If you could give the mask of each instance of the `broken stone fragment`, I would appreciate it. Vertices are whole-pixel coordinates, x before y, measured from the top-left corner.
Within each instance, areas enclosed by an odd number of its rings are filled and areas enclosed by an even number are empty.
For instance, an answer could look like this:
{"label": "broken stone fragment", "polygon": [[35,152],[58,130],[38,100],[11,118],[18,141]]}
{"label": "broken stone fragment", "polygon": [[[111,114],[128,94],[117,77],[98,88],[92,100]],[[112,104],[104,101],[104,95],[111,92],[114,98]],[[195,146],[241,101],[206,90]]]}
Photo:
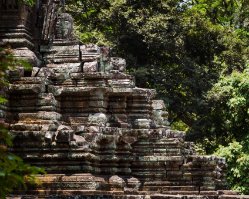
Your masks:
{"label": "broken stone fragment", "polygon": [[97,72],[98,70],[98,65],[97,61],[92,61],[94,62],[85,62],[83,66],[83,71],[84,73],[88,73]]}
{"label": "broken stone fragment", "polygon": [[19,91],[17,92],[22,93],[24,94],[28,92],[31,93],[40,93],[45,92],[45,84],[20,84],[22,85],[18,84],[11,84],[9,85],[9,89],[12,93],[12,91]]}
{"label": "broken stone fragment", "polygon": [[98,126],[91,126],[88,128],[88,132],[91,133],[99,133],[100,130]]}
{"label": "broken stone fragment", "polygon": [[118,57],[111,57],[110,63],[111,67],[110,65],[111,70],[117,70],[121,72],[124,72],[126,68],[126,60],[122,58]]}
{"label": "broken stone fragment", "polygon": [[100,60],[101,54],[100,56],[100,51],[98,46],[93,44],[89,44],[85,45],[81,45],[80,48],[81,56],[80,60],[84,62],[89,62],[93,61]]}
{"label": "broken stone fragment", "polygon": [[60,73],[56,73],[55,75],[55,79],[61,81],[63,81],[67,79],[67,74]]}
{"label": "broken stone fragment", "polygon": [[81,125],[77,125],[75,132],[76,133],[83,133],[85,129],[85,126]]}
{"label": "broken stone fragment", "polygon": [[97,113],[95,114],[90,114],[88,118],[88,120],[89,124],[94,125],[101,126],[105,126],[107,122],[107,116],[103,113]]}
{"label": "broken stone fragment", "polygon": [[56,74],[50,69],[46,67],[39,68],[35,67],[36,68],[33,68],[32,72],[32,76],[43,77],[50,79],[52,79],[56,77]]}
{"label": "broken stone fragment", "polygon": [[61,118],[61,114],[60,114],[56,112],[52,112],[40,111],[36,113],[19,113],[18,115],[20,120],[23,121],[27,121],[44,120],[60,120]]}
{"label": "broken stone fragment", "polygon": [[155,110],[164,110],[165,109],[165,105],[163,100],[152,100],[152,108]]}
{"label": "broken stone fragment", "polygon": [[122,191],[124,189],[125,185],[125,181],[120,177],[116,175],[113,176],[109,178],[109,182],[111,190],[112,191]]}
{"label": "broken stone fragment", "polygon": [[132,178],[128,178],[127,181],[127,185],[124,189],[125,193],[136,193],[138,192],[141,185],[141,183],[137,178],[131,177]]}
{"label": "broken stone fragment", "polygon": [[156,126],[157,127],[164,127],[168,125],[169,125],[169,123],[167,119],[168,118],[167,115],[168,117],[168,112],[158,109],[154,110],[152,112],[152,119],[154,123]]}
{"label": "broken stone fragment", "polygon": [[58,142],[68,143],[73,140],[73,129],[72,131],[71,127],[63,125],[60,125],[55,133],[55,142],[56,142],[60,143]]}
{"label": "broken stone fragment", "polygon": [[84,132],[84,137],[86,140],[86,141],[90,143],[94,141],[92,140],[95,140],[98,135],[100,131],[100,128],[97,126],[91,126],[87,128],[87,132],[85,134]]}
{"label": "broken stone fragment", "polygon": [[33,66],[40,66],[41,64],[41,62],[37,57],[34,52],[27,48],[27,47],[23,47],[21,48],[17,48],[13,50],[14,57],[20,60],[25,60],[23,61],[27,62]]}
{"label": "broken stone fragment", "polygon": [[53,42],[53,45],[41,45],[40,50],[40,51],[43,55],[43,59],[47,66],[50,64],[59,64],[57,65],[68,63],[79,63],[79,56],[80,58],[79,51],[79,44],[78,46],[77,42],[71,41],[58,41],[58,40]]}
{"label": "broken stone fragment", "polygon": [[42,119],[49,120],[60,120],[61,118],[61,114],[60,114],[56,112],[51,112],[41,111],[39,112],[38,113],[38,117]]}
{"label": "broken stone fragment", "polygon": [[74,134],[73,137],[73,142],[74,140],[77,145],[78,146],[82,146],[86,144],[87,143],[84,137],[83,137],[79,135]]}
{"label": "broken stone fragment", "polygon": [[74,80],[77,80],[82,78],[83,77],[82,73],[73,73],[73,72],[69,74],[70,78]]}
{"label": "broken stone fragment", "polygon": [[150,128],[151,120],[147,119],[135,119],[134,124],[136,128],[143,129],[149,129]]}
{"label": "broken stone fragment", "polygon": [[55,133],[56,132],[50,131],[49,131],[45,133],[45,140],[50,143],[52,143],[54,139]]}
{"label": "broken stone fragment", "polygon": [[98,53],[99,51],[99,47],[95,44],[85,44],[87,45],[83,45],[82,44],[81,49],[83,52],[94,53]]}
{"label": "broken stone fragment", "polygon": [[132,144],[137,141],[137,137],[133,136],[122,136],[121,139],[122,141],[130,145],[131,144]]}
{"label": "broken stone fragment", "polygon": [[31,77],[36,77],[40,69],[39,67],[33,67],[32,70]]}

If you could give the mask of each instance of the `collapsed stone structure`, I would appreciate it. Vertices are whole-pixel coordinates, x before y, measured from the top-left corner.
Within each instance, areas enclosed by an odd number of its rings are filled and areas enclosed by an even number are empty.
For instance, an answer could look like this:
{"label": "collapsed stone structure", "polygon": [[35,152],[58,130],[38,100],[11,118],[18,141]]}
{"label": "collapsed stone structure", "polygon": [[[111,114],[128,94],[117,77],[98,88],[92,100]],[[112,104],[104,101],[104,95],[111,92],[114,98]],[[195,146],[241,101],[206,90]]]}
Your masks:
{"label": "collapsed stone structure", "polygon": [[10,132],[14,137],[14,146],[12,150],[30,164],[45,168],[48,174],[36,176],[42,182],[34,187],[30,187],[27,191],[16,193],[24,197],[39,198],[205,198],[239,198],[230,191],[226,191],[224,175],[225,165],[224,159],[213,156],[200,156],[195,153],[192,143],[184,141],[184,133],[171,130],[167,123],[167,115],[163,101],[154,99],[156,94],[155,90],[139,88],[135,86],[134,78],[125,73],[125,59],[109,56],[109,48],[82,44],[73,36],[72,18],[69,14],[60,12],[60,2],[56,0],[40,1],[36,8],[32,9],[26,6],[20,6],[14,1],[2,1],[0,3],[0,45],[8,44],[12,46],[15,56],[28,60],[33,65],[32,72],[27,72],[21,67],[14,71],[9,71],[10,83],[9,89],[5,92],[8,102],[2,109],[1,114],[2,119],[9,125]]}

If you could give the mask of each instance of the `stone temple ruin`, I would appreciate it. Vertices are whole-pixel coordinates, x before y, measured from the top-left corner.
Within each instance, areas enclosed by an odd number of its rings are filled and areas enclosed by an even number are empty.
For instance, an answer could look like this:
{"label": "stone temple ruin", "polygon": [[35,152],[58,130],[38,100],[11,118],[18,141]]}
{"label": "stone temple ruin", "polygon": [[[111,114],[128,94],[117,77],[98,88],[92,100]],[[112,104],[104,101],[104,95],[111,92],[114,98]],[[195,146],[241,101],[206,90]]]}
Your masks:
{"label": "stone temple ruin", "polygon": [[49,0],[37,1],[35,8],[18,5],[16,0],[0,0],[0,44],[4,46],[10,44],[16,57],[27,60],[33,65],[32,72],[26,71],[21,67],[14,71],[9,71],[10,81],[10,87],[4,92],[9,101],[2,109],[0,115],[14,137],[14,145],[12,150],[30,164],[45,168],[48,174],[36,176],[41,181],[38,185],[30,187],[26,190],[13,193],[20,198],[135,198],[143,199],[176,198],[186,199],[205,198],[215,199],[242,198],[231,191],[227,190],[224,173],[226,166],[224,159],[213,156],[200,156],[195,153],[192,143],[184,141],[184,133],[171,130],[167,123],[167,115],[163,101],[154,99],[156,94],[155,90],[140,88],[136,87],[133,77],[125,73],[126,64],[124,59],[116,57],[110,57],[109,48],[82,44],[73,36],[73,18],[68,14],[62,12],[60,0]]}

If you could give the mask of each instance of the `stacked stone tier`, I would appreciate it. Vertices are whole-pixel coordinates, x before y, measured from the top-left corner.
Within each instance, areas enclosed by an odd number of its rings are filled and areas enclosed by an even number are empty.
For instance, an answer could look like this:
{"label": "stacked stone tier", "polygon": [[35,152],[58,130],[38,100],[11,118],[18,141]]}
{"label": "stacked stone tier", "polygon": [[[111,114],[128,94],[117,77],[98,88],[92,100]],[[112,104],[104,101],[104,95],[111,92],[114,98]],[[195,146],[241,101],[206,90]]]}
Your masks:
{"label": "stacked stone tier", "polygon": [[[11,132],[14,138],[14,146],[12,150],[26,161],[33,165],[46,168],[47,174],[39,177],[42,183],[33,189],[29,189],[28,193],[35,193],[42,197],[53,194],[92,194],[96,195],[100,193],[108,195],[147,194],[206,194],[217,195],[217,190],[225,187],[223,170],[225,169],[225,164],[223,159],[211,156],[199,156],[195,154],[191,143],[183,141],[185,133],[171,130],[165,123],[165,106],[161,100],[154,100],[155,94],[154,90],[135,87],[134,78],[118,70],[114,70],[109,72],[97,71],[96,61],[100,55],[94,57],[89,64],[83,64],[67,54],[66,48],[56,48],[63,55],[57,55],[51,46],[43,54],[47,61],[46,67],[34,68],[30,77],[26,77],[15,75],[10,78],[11,84],[7,93],[9,100],[6,113]],[[57,57],[69,60],[69,62],[62,64]],[[84,66],[94,68],[84,72]],[[92,52],[90,57],[85,55],[88,61],[93,56]]]}

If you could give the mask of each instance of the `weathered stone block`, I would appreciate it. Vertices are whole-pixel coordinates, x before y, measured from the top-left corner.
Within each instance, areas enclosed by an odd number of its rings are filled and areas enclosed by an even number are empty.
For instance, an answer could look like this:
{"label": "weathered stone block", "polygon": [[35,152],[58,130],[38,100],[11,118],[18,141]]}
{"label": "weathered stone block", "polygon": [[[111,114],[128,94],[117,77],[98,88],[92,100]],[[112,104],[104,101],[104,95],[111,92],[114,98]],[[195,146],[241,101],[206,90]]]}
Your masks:
{"label": "weathered stone block", "polygon": [[147,119],[136,119],[134,122],[135,127],[143,129],[149,129],[150,127],[151,121]]}
{"label": "weathered stone block", "polygon": [[85,62],[83,66],[83,71],[84,73],[88,73],[97,72],[98,70],[98,65],[97,61],[92,61],[94,62]]}

